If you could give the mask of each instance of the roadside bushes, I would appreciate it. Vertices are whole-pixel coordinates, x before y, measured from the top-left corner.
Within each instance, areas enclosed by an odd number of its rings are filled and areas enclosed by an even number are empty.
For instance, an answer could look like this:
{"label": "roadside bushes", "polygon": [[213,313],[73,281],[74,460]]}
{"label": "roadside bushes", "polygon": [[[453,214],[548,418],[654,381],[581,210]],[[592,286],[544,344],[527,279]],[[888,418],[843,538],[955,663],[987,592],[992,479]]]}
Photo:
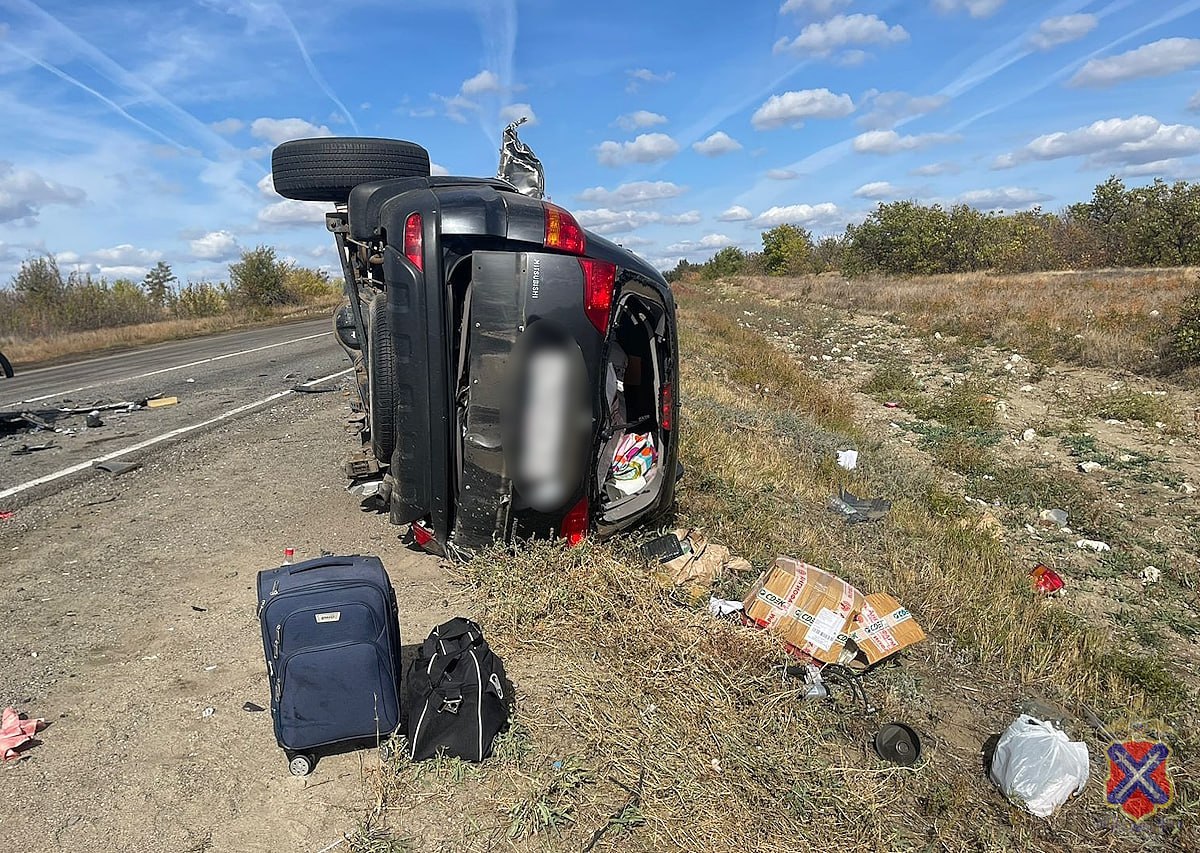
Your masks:
{"label": "roadside bushes", "polygon": [[244,252],[239,260],[229,266],[230,284],[201,281],[180,285],[169,264],[159,260],[140,283],[127,278],[110,281],[76,269],[64,275],[53,255],[33,257],[23,262],[11,281],[11,289],[0,288],[0,338],[23,339],[177,319],[186,320],[217,316],[232,311],[254,314],[280,306],[333,303],[341,292],[324,271],[302,267],[278,258],[273,247],[260,246]]}
{"label": "roadside bushes", "polygon": [[1187,366],[1200,366],[1200,286],[1193,293],[1184,303],[1181,309],[1178,321],[1172,333],[1172,353]]}
{"label": "roadside bushes", "polygon": [[682,262],[672,271],[674,280],[695,271],[708,279],[733,274],[756,274],[755,260],[766,275],[793,275],[838,270],[848,277],[876,274],[907,276],[993,271],[1005,273],[1121,267],[1167,267],[1200,265],[1200,183],[1155,181],[1146,187],[1127,188],[1121,179],[1113,177],[1095,187],[1091,200],[1066,207],[1056,214],[1036,208],[1018,211],[983,211],[965,204],[946,206],[907,200],[880,204],[859,223],[848,225],[840,236],[827,236],[818,241],[800,225],[783,224],[762,233],[763,253],[742,254],[743,264],[731,274],[727,253],[741,249],[724,249],[705,264]]}

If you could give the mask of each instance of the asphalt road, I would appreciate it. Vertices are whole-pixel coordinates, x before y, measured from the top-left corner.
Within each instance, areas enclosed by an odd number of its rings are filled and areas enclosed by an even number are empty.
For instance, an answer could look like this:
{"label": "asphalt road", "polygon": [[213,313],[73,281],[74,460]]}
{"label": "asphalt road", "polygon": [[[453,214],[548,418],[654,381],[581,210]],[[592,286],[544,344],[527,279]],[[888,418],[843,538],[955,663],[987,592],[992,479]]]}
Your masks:
{"label": "asphalt road", "polygon": [[[166,443],[187,440],[215,424],[249,411],[277,405],[298,385],[326,378],[314,388],[345,384],[350,361],[333,338],[328,318],[280,326],[240,331],[154,345],[120,353],[18,372],[14,378],[0,381],[0,411],[81,408],[136,401],[158,395],[179,397],[179,404],[162,408],[101,411],[104,426],[87,428],[83,414],[55,419],[56,431],[25,429],[12,433],[0,431],[0,509],[58,487],[69,477],[111,475],[86,472],[94,460],[110,458],[134,462]],[[53,444],[49,449],[22,454],[22,447]]]}

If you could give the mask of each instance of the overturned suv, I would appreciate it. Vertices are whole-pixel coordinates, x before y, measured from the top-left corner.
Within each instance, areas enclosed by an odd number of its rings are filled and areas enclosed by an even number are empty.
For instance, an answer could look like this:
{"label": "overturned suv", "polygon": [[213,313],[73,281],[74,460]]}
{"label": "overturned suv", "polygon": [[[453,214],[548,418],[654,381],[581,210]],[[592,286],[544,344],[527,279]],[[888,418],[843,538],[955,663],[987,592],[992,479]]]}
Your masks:
{"label": "overturned suv", "polygon": [[677,332],[674,300],[664,277],[639,257],[580,227],[569,212],[542,199],[542,167],[511,126],[505,131],[499,178],[431,176],[427,151],[411,142],[366,138],[325,138],[288,141],[274,150],[272,164],[275,190],[287,198],[335,203],[325,222],[335,238],[344,273],[346,300],[334,316],[337,336],[354,361],[363,411],[363,454],[346,465],[349,477],[374,480],[395,524],[411,524],[416,543],[429,550],[462,558],[496,541],[558,535],[575,543],[588,534],[604,536],[663,515],[673,504],[677,475]]}

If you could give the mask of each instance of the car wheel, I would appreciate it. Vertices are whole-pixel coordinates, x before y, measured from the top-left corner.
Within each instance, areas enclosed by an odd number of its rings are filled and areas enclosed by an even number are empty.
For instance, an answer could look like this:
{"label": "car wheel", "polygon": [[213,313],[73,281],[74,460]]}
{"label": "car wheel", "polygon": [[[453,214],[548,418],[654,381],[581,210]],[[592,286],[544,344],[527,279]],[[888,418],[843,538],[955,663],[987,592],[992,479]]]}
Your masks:
{"label": "car wheel", "polygon": [[371,181],[430,176],[430,162],[428,152],[421,145],[401,140],[353,137],[331,137],[287,141],[276,147],[272,154],[272,173],[275,191],[286,198],[322,202],[346,202],[353,187]]}
{"label": "car wheel", "polygon": [[12,378],[14,374],[11,363],[6,359],[2,353],[0,353],[0,377],[7,378]]}
{"label": "car wheel", "polygon": [[377,294],[370,302],[368,336],[368,390],[370,435],[372,453],[381,464],[389,464],[395,445],[397,376],[395,357],[386,294]]}

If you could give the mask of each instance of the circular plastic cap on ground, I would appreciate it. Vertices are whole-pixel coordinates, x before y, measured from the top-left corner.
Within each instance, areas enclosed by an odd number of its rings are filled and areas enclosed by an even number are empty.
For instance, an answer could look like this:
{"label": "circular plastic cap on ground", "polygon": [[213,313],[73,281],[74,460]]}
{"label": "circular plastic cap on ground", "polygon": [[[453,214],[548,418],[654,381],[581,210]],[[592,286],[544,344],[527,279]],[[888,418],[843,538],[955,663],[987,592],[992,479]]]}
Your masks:
{"label": "circular plastic cap on ground", "polygon": [[920,738],[913,729],[903,723],[888,723],[881,728],[874,740],[875,751],[884,760],[903,766],[911,766],[919,759],[921,752]]}

